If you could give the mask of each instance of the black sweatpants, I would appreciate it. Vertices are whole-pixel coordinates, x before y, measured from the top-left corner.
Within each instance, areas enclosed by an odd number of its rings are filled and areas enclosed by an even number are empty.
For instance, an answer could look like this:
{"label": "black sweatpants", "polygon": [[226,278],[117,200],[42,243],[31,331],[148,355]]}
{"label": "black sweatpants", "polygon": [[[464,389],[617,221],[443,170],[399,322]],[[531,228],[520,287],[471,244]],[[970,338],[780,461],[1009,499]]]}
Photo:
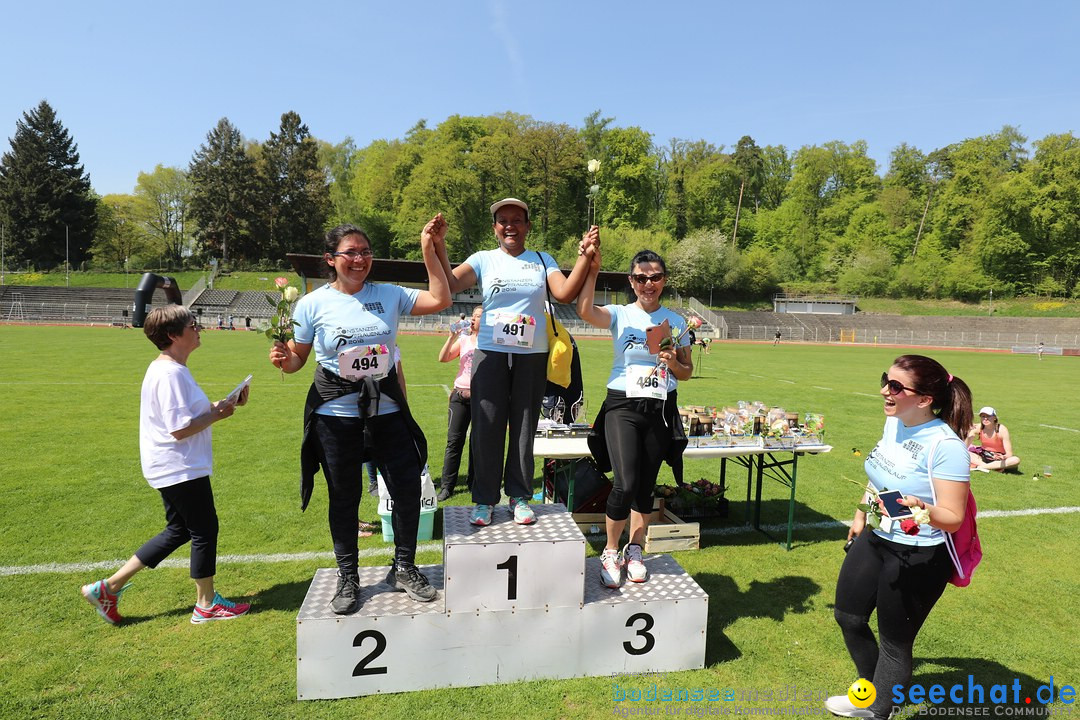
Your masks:
{"label": "black sweatpants", "polygon": [[[475,504],[497,505],[501,500],[500,481],[504,481],[506,494],[510,497],[531,497],[534,468],[533,443],[546,383],[547,353],[519,353],[490,352],[476,349],[473,356],[473,374],[471,382],[472,426],[470,448],[475,473],[471,498]],[[505,444],[509,428],[509,452]]]}
{"label": "black sweatpants", "polygon": [[[316,415],[313,429],[317,434],[320,447],[320,462],[327,482],[329,498],[329,525],[338,567],[343,572],[356,572],[358,563],[357,528],[358,509],[364,488],[362,470],[366,456],[360,418],[351,418]],[[380,418],[380,423],[373,424],[374,446],[370,453],[382,473],[393,504],[391,520],[395,542],[395,562],[413,563],[415,559],[420,508],[421,472],[418,455],[402,414],[398,412]]]}
{"label": "black sweatpants", "polygon": [[[912,674],[913,646],[917,634],[952,575],[952,564],[944,544],[932,546],[909,546],[882,539],[868,527],[858,537],[845,558],[839,574],[835,596],[834,615],[842,630],[846,646],[860,676],[872,682],[878,689],[877,698],[870,708],[876,718],[887,718],[892,707],[892,687],[898,683],[909,687]],[[876,607],[879,644],[869,626],[869,617]]]}
{"label": "black sweatpants", "polygon": [[209,475],[159,489],[163,501],[167,524],[163,531],[148,541],[135,552],[135,556],[146,566],[154,568],[174,551],[189,541],[191,542],[190,559],[190,578],[197,579],[213,577],[216,573],[216,555],[219,526]]}

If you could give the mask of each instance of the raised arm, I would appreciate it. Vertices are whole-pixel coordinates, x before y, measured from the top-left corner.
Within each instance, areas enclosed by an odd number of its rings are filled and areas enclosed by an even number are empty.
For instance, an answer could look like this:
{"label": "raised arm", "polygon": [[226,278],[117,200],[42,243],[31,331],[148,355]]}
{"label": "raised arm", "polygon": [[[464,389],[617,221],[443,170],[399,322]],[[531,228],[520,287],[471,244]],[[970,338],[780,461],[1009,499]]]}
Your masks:
{"label": "raised arm", "polygon": [[582,319],[595,327],[606,329],[610,327],[611,319],[608,311],[594,304],[595,296],[595,286],[601,263],[600,251],[592,247],[586,254],[581,256],[587,258],[588,266],[585,280],[576,301],[576,309],[578,314]]}
{"label": "raised arm", "polygon": [[421,235],[421,245],[425,265],[429,279],[429,288],[419,294],[411,311],[412,316],[432,314],[451,306],[451,292],[446,273],[448,266],[446,259],[445,240],[448,225],[440,212],[424,226]]}
{"label": "raised arm", "polygon": [[570,303],[576,299],[585,283],[591,262],[590,248],[594,248],[598,252],[600,244],[598,226],[592,226],[588,232],[584,234],[581,245],[581,251],[569,277],[564,276],[561,271],[548,275],[548,284],[552,297],[560,303]]}
{"label": "raised arm", "polygon": [[451,330],[444,344],[440,350],[438,357],[439,362],[446,363],[458,357],[460,353],[460,344],[459,342],[460,330]]}

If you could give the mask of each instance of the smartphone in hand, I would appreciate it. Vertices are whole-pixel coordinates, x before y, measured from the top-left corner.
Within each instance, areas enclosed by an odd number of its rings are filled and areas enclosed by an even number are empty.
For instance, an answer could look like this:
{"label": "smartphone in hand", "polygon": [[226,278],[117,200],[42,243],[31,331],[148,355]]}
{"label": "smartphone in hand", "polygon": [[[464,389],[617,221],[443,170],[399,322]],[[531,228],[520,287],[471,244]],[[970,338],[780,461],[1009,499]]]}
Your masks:
{"label": "smartphone in hand", "polygon": [[905,496],[899,490],[892,490],[879,493],[878,497],[881,501],[883,511],[886,516],[894,520],[898,520],[910,517],[913,515],[911,508],[898,502]]}
{"label": "smartphone in hand", "polygon": [[662,341],[666,338],[671,338],[671,331],[669,322],[665,320],[659,325],[650,327],[646,329],[646,347],[649,353],[653,355],[659,354]]}

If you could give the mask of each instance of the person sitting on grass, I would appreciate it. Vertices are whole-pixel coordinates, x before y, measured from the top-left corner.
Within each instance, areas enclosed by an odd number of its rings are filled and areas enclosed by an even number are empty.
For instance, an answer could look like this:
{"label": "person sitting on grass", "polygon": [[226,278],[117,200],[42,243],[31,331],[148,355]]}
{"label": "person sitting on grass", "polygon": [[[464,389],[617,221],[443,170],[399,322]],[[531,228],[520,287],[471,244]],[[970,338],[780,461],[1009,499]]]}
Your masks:
{"label": "person sitting on grass", "polygon": [[145,321],[144,332],[161,352],[145,373],[141,391],[140,418],[140,452],[143,473],[148,483],[162,495],[167,524],[162,532],[148,541],[112,576],[81,587],[82,595],[105,620],[115,625],[122,621],[117,606],[132,577],[146,567],[154,568],[171,553],[191,540],[190,573],[197,588],[197,601],[190,619],[193,624],[236,618],[248,612],[251,604],[230,602],[215,591],[216,555],[219,527],[210,480],[212,465],[211,424],[232,416],[236,406],[246,404],[249,390],[246,386],[236,398],[212,403],[195,381],[186,363],[189,356],[201,343],[197,321],[183,305],[170,305],[153,309]]}
{"label": "person sitting on grass", "polygon": [[[988,406],[979,410],[980,420],[979,424],[974,424],[968,438],[971,469],[983,472],[994,470],[1001,472],[1018,467],[1021,459],[1014,455],[1009,432],[1006,426],[999,423],[995,408]],[[972,444],[978,439],[979,445]]]}

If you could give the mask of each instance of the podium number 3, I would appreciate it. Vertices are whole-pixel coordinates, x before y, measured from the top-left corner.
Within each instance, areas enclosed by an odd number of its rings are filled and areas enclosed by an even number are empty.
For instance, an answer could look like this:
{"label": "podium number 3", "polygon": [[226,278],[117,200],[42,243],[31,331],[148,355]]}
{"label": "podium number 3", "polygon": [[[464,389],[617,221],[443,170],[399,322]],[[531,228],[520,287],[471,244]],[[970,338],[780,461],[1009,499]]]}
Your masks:
{"label": "podium number 3", "polygon": [[643,622],[643,627],[637,630],[636,635],[644,639],[644,644],[640,647],[636,647],[629,641],[623,642],[623,647],[628,654],[635,655],[643,655],[651,651],[655,644],[655,638],[649,631],[654,627],[654,621],[652,616],[646,613],[638,613],[633,615],[627,620],[626,627],[631,628],[639,620]]}
{"label": "podium number 3", "polygon": [[375,648],[355,666],[352,675],[354,677],[366,675],[385,674],[388,672],[385,666],[368,668],[367,665],[381,655],[385,650],[387,643],[385,636],[380,632],[373,630],[366,630],[356,635],[353,642],[353,647],[361,647],[366,639],[370,637],[375,640]]}
{"label": "podium number 3", "polygon": [[507,600],[516,600],[517,590],[517,580],[516,575],[517,573],[518,555],[511,555],[506,561],[496,566],[497,570],[508,570],[507,593]]}

